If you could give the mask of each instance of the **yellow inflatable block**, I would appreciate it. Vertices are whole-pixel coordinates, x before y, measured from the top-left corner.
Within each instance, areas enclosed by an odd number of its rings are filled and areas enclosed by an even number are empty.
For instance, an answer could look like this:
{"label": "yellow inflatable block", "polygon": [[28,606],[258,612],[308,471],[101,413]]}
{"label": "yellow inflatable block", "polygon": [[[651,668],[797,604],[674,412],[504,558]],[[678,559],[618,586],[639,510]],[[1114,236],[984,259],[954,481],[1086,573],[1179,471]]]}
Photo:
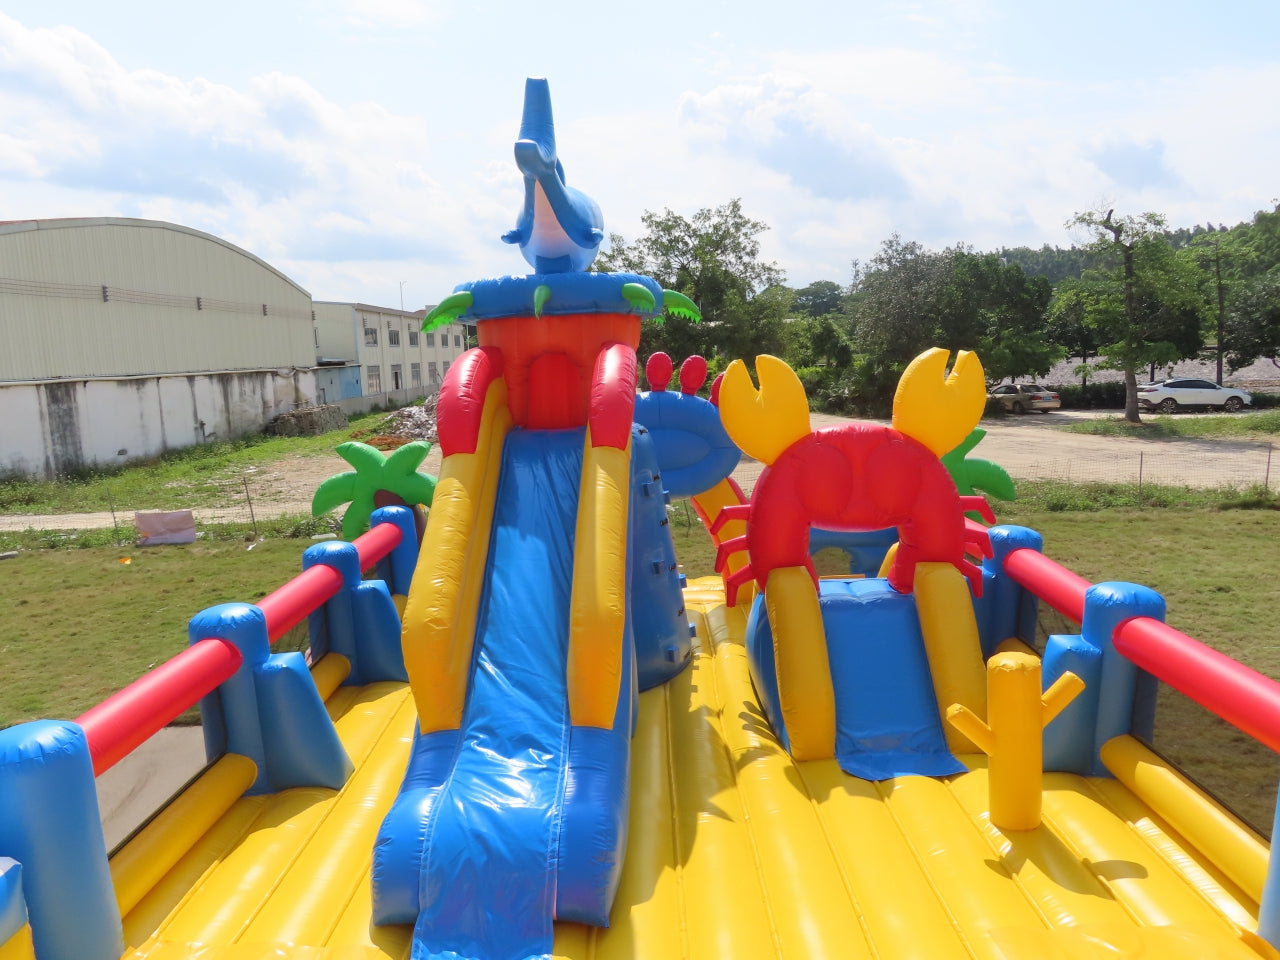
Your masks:
{"label": "yellow inflatable block", "polygon": [[797,760],[827,759],[835,755],[836,727],[834,693],[827,652],[825,633],[817,594],[811,577],[803,566],[774,569],[769,575],[765,589],[765,602],[772,631],[780,702],[792,756]]}
{"label": "yellow inflatable block", "polygon": [[475,453],[456,453],[444,459],[402,621],[402,649],[423,733],[458,727],[465,702],[472,645],[488,548],[503,444],[512,422],[506,403],[505,381],[498,379],[490,385],[481,419],[480,438]]}
{"label": "yellow inflatable block", "polygon": [[630,448],[592,447],[588,428],[584,454],[575,539],[575,551],[571,599],[567,683],[571,721],[574,726],[591,726],[607,729],[613,726],[621,683],[623,642],[626,620],[626,568],[629,494]]}

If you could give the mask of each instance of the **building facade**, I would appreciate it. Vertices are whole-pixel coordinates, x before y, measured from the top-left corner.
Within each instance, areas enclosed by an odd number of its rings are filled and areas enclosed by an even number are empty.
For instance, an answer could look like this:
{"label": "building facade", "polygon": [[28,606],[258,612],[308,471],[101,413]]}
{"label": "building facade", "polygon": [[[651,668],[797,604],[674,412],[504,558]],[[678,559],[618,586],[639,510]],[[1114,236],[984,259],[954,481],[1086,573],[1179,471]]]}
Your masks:
{"label": "building facade", "polygon": [[[381,402],[408,402],[437,390],[450,364],[466,350],[467,332],[463,324],[450,324],[425,334],[420,331],[427,309],[411,312],[359,303],[318,301],[314,303],[318,377],[318,403],[355,396],[376,397]],[[343,391],[337,399],[329,391],[336,389]],[[339,371],[346,371],[345,385]]]}
{"label": "building facade", "polygon": [[114,218],[0,222],[0,473],[55,477],[217,439],[228,439],[259,430],[277,415],[316,399],[316,339],[310,294],[270,265],[231,243],[193,229],[157,221]]}

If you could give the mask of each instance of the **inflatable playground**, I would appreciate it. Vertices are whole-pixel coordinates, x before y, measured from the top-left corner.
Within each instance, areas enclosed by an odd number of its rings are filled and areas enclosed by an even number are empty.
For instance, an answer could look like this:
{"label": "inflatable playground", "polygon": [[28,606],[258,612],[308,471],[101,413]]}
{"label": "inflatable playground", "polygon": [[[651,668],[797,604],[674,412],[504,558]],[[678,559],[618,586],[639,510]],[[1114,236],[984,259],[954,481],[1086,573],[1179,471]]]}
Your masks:
{"label": "inflatable playground", "polygon": [[[598,208],[568,185],[556,154],[546,82],[529,80],[516,154],[527,202],[511,234],[535,272],[462,285],[429,319],[474,319],[480,343],[450,368],[437,407],[443,462],[425,520],[414,506],[380,506],[361,535],[307,548],[299,575],[255,604],[225,603],[193,617],[186,651],[72,721],[44,720],[0,730],[0,959],[7,960],[430,958],[858,958],[1277,957],[1280,887],[1268,844],[1150,748],[1156,684],[1169,683],[1275,750],[1280,748],[1280,686],[1165,625],[1162,597],[1139,584],[1087,582],[1047,557],[1034,530],[997,524],[985,496],[1003,485],[995,466],[969,457],[986,392],[979,358],[931,349],[908,367],[895,394],[893,421],[811,429],[803,387],[782,360],[735,361],[704,398],[705,362],[649,357],[643,385],[637,353],[641,319],[697,307],[642,276],[587,272],[602,235]],[[116,849],[105,849],[94,779],[194,703],[200,704],[208,766]],[[689,496],[717,549],[718,576],[683,581],[670,532],[668,498]],[[818,578],[810,552],[837,545],[852,558],[849,576]],[[1080,632],[1035,638],[1039,603],[1064,613]],[[271,652],[274,640],[306,621],[311,655]],[[764,466],[749,495],[733,477],[744,455]]]}

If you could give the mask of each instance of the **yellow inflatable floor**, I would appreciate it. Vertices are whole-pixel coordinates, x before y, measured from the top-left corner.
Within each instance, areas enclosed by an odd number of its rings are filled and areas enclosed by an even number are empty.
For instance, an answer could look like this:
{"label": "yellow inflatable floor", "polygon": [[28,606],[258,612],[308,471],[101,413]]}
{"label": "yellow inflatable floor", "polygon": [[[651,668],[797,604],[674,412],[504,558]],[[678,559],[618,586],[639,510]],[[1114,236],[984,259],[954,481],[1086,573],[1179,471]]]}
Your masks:
{"label": "yellow inflatable floor", "polygon": [[[1251,957],[1271,955],[1253,934],[1258,906],[1116,781],[1052,774],[1045,777],[1044,824],[1035,831],[1004,835],[986,817],[985,757],[962,757],[970,772],[944,781],[911,776],[875,784],[846,776],[832,761],[794,763],[775,742],[750,684],[742,638],[744,610],[724,608],[719,580],[693,581],[685,595],[697,630],[692,666],[666,686],[644,693],[633,751],[631,822],[626,866],[608,930],[558,924],[555,955],[586,960],[700,958],[882,958]],[[374,836],[401,783],[415,718],[407,686],[390,683],[337,691],[328,706],[358,771],[341,791],[306,789],[239,800],[125,916],[127,958],[407,958],[411,928],[370,926],[370,862]]]}

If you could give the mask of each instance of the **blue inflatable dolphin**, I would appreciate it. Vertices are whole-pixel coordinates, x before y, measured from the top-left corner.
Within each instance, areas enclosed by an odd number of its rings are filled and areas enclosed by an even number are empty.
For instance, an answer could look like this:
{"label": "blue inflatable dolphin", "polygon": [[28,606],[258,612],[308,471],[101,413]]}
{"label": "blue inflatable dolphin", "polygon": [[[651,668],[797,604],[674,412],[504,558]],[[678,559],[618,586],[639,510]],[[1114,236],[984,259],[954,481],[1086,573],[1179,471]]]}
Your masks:
{"label": "blue inflatable dolphin", "polygon": [[537,273],[556,273],[587,270],[595,258],[604,235],[602,214],[596,202],[580,191],[566,185],[563,168],[556,156],[554,128],[548,82],[543,78],[527,78],[520,135],[515,144],[515,160],[525,179],[525,200],[515,228],[502,236],[504,242],[518,244],[526,260]]}

